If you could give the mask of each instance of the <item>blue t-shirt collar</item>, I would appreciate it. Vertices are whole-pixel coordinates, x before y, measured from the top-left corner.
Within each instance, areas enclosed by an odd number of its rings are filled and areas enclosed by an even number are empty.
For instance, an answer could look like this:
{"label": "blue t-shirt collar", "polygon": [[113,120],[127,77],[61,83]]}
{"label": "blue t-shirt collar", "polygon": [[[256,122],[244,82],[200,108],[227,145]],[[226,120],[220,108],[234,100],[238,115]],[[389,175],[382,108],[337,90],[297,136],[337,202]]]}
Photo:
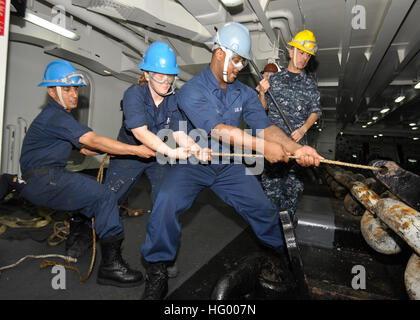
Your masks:
{"label": "blue t-shirt collar", "polygon": [[59,110],[65,113],[66,114],[71,114],[71,112],[67,112],[64,108],[63,106],[53,99],[54,98],[49,97],[49,101],[47,105],[48,106],[50,106]]}
{"label": "blue t-shirt collar", "polygon": [[154,107],[155,109],[156,107],[156,106],[153,99],[152,95],[150,91],[150,89],[147,83],[143,85],[139,85],[141,86],[139,87],[145,91],[144,97],[144,101],[145,105]]}

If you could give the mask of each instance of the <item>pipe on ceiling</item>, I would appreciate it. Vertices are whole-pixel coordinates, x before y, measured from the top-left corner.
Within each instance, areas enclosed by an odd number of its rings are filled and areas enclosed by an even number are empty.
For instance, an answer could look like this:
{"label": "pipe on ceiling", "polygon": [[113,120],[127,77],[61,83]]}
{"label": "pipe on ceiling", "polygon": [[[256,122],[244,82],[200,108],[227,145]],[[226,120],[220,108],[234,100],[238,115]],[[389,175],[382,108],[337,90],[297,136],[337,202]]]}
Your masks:
{"label": "pipe on ceiling", "polygon": [[[271,20],[270,22],[270,26],[274,29],[279,29],[280,31],[281,37],[283,41],[283,45],[287,48],[287,43],[285,40],[286,38],[291,39],[291,36],[290,31],[287,24],[284,20],[278,19],[276,20]],[[244,23],[244,26],[246,26],[250,32],[255,31],[263,31],[264,29],[262,25],[258,22],[255,22],[251,23]]]}
{"label": "pipe on ceiling", "polygon": [[[136,50],[143,56],[149,45],[137,35],[120,24],[115,22],[112,20],[99,14],[91,12],[83,8],[72,5],[69,0],[45,0],[53,5],[59,5],[64,7],[67,13],[77,17],[100,30],[119,39]],[[192,78],[194,76],[182,70],[178,77],[182,80],[186,81]]]}
{"label": "pipe on ceiling", "polygon": [[[287,34],[291,34],[290,40],[296,32],[296,26],[295,19],[292,12],[290,10],[282,9],[280,10],[268,11],[264,12],[269,20],[277,21],[273,19],[278,19],[282,18],[286,19],[288,23],[287,26],[289,30],[288,30]],[[233,16],[233,21],[241,23],[254,22],[259,22],[259,19],[255,16],[251,14],[248,15],[236,16]],[[271,25],[271,21],[270,22]]]}

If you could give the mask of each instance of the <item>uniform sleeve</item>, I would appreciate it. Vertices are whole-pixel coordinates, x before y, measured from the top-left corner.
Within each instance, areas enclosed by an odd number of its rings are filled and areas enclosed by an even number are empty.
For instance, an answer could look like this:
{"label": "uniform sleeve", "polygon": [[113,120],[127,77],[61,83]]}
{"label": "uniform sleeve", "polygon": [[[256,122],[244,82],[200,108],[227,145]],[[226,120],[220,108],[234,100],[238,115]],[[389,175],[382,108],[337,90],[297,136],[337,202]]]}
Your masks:
{"label": "uniform sleeve", "polygon": [[132,86],[124,92],[123,103],[124,125],[128,130],[148,125],[144,101],[144,97],[140,90],[139,90],[138,86]]}
{"label": "uniform sleeve", "polygon": [[315,86],[313,90],[313,94],[311,96],[311,101],[309,113],[310,114],[314,113],[318,115],[318,118],[321,118],[322,114],[322,112],[320,106],[320,93],[316,86]]}
{"label": "uniform sleeve", "polygon": [[260,129],[262,130],[272,125],[272,123],[269,119],[260,101],[256,92],[251,88],[246,86],[243,95],[244,95],[244,99],[243,114],[244,120],[248,125],[249,127],[253,129],[253,134],[256,135],[256,130]]}
{"label": "uniform sleeve", "polygon": [[49,134],[63,140],[70,141],[75,147],[80,149],[82,145],[80,144],[79,140],[81,136],[88,132],[92,131],[92,129],[79,123],[70,115],[64,116],[58,118],[54,118],[54,123],[49,123],[51,125],[45,126],[44,130]]}
{"label": "uniform sleeve", "polygon": [[176,109],[178,110],[173,111],[171,116],[171,120],[169,128],[173,131],[175,132],[180,131],[184,131],[187,135],[193,128],[192,123],[190,122],[182,110]]}
{"label": "uniform sleeve", "polygon": [[186,83],[181,89],[178,96],[178,106],[185,114],[195,128],[203,129],[208,135],[216,125],[223,123],[223,119],[216,111],[216,106],[212,105],[212,100],[207,90],[201,86],[193,85]]}

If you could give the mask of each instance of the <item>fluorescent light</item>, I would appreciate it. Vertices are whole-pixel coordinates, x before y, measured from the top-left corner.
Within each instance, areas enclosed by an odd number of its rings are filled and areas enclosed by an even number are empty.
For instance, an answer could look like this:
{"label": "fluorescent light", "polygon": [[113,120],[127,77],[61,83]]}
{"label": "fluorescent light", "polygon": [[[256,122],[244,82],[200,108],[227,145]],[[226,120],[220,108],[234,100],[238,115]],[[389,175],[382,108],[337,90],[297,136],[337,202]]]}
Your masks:
{"label": "fluorescent light", "polygon": [[382,137],[384,135],[380,133],[380,134],[377,135],[380,137]]}
{"label": "fluorescent light", "polygon": [[420,89],[420,82],[419,82],[413,87],[416,89]]}
{"label": "fluorescent light", "polygon": [[395,101],[397,103],[398,103],[404,100],[405,98],[405,96],[400,96],[396,98]]}
{"label": "fluorescent light", "polygon": [[367,125],[371,125],[373,123],[371,121],[367,123]]}
{"label": "fluorescent light", "polygon": [[111,72],[107,70],[104,70],[104,73],[109,74],[111,74]]}
{"label": "fluorescent light", "polygon": [[377,137],[377,135],[374,135],[375,140]]}
{"label": "fluorescent light", "polygon": [[413,137],[413,141],[414,139],[415,141],[420,139],[417,137]]}
{"label": "fluorescent light", "polygon": [[374,116],[373,118],[372,116],[372,120],[377,120],[378,118],[378,116]]}
{"label": "fluorescent light", "polygon": [[414,127],[412,126],[416,126],[416,123],[412,122],[414,123],[409,123],[409,126]]}
{"label": "fluorescent light", "polygon": [[415,159],[408,159],[408,162],[413,163],[417,163],[417,160]]}
{"label": "fluorescent light", "polygon": [[243,0],[221,0],[222,3],[227,7],[233,7],[243,4]]}
{"label": "fluorescent light", "polygon": [[386,107],[379,112],[382,114],[383,114],[389,111],[391,109],[387,107]]}
{"label": "fluorescent light", "polygon": [[70,39],[75,40],[79,40],[80,36],[75,33],[68,30],[60,26],[50,22],[35,15],[28,12],[26,12],[24,18],[25,20],[44,28],[54,32]]}
{"label": "fluorescent light", "polygon": [[418,127],[413,127],[410,129],[414,130],[418,130]]}
{"label": "fluorescent light", "polygon": [[366,128],[367,126],[366,125],[362,125],[362,128]]}

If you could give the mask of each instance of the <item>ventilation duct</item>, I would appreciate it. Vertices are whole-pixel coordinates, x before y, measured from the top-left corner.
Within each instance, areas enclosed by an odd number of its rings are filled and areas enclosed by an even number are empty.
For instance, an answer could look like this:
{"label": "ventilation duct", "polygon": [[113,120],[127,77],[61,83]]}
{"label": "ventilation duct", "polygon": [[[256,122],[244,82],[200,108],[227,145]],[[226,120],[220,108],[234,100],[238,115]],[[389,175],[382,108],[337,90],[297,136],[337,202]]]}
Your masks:
{"label": "ventilation duct", "polygon": [[211,35],[200,23],[177,2],[169,0],[137,0],[133,1],[125,0],[73,0],[72,3],[85,8],[91,11],[97,12],[117,19],[141,24],[149,27],[153,29],[157,29],[167,33],[175,35],[201,43],[208,41]]}
{"label": "ventilation duct", "polygon": [[[139,73],[137,66],[139,61],[135,61],[124,49],[122,45],[91,29],[90,34],[85,32],[81,34],[81,40],[77,41],[72,44],[60,40],[57,45],[48,49],[51,54],[59,55],[64,57],[67,54],[76,58],[79,55],[77,62],[101,74],[108,74],[105,70],[112,73],[116,78],[131,82],[138,76],[130,74],[130,72]],[[59,5],[65,8],[66,12],[80,19],[89,23],[89,24],[123,42],[135,50],[143,55],[148,48],[148,44],[134,32],[114,21],[101,15],[73,5],[66,0],[46,0],[53,5]],[[80,50],[81,47],[77,45],[82,39],[86,45],[82,48],[92,48],[99,43],[98,39],[96,35],[100,35],[104,41],[108,41],[115,48],[109,50],[119,50],[111,55],[108,49],[101,49],[102,54],[95,53],[84,50]],[[186,82],[193,76],[190,74],[182,70],[178,77]],[[117,61],[112,62],[110,61],[102,63],[99,59],[106,56]],[[84,36],[90,36],[89,40],[83,40]],[[72,2],[85,3],[92,1],[78,1]],[[116,54],[121,59],[116,59]],[[96,32],[95,37],[91,35]],[[104,2],[99,0],[97,2]],[[107,1],[110,3],[114,1]],[[101,57],[96,56],[97,54]]]}

